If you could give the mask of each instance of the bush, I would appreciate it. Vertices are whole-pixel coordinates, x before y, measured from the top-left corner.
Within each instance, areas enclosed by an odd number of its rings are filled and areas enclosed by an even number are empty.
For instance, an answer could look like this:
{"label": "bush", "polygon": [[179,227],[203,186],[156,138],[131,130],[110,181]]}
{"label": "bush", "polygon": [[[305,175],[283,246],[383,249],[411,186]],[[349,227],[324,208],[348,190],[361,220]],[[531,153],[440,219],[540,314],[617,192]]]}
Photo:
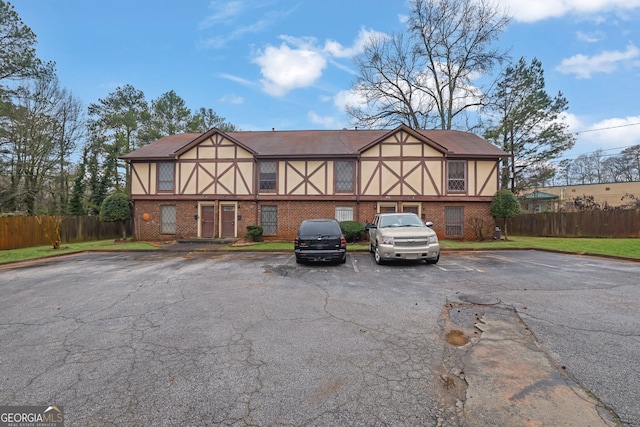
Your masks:
{"label": "bush", "polygon": [[471,217],[468,222],[470,227],[474,234],[475,240],[479,241],[483,241],[493,236],[494,224],[488,221],[483,218],[475,217]]}
{"label": "bush", "polygon": [[262,241],[263,231],[263,227],[258,225],[250,225],[248,226],[247,227],[247,232],[245,236],[248,239],[255,242],[260,242]]}
{"label": "bush", "polygon": [[353,242],[360,239],[362,234],[365,232],[365,228],[363,224],[355,221],[343,221],[339,223],[345,238],[349,242]]}
{"label": "bush", "polygon": [[131,203],[127,194],[121,191],[116,191],[105,198],[100,209],[100,220],[107,222],[120,222],[122,233],[122,239],[125,240],[127,235],[126,228],[126,221],[131,218]]}

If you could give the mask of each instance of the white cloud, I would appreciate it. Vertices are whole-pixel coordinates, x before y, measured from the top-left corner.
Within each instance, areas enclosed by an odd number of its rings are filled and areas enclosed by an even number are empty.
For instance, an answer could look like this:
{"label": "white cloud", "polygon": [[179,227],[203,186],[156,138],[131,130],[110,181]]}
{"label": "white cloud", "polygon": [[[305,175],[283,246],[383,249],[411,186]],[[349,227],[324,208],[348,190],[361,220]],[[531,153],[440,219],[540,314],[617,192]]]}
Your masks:
{"label": "white cloud", "polygon": [[350,69],[335,62],[331,58],[348,58],[361,53],[372,36],[381,34],[371,30],[361,29],[353,44],[348,48],[333,40],[327,40],[322,48],[316,38],[310,37],[299,37],[283,36],[279,37],[284,41],[279,47],[269,45],[255,54],[253,61],[260,66],[263,78],[261,81],[264,91],[270,95],[280,97],[285,95],[292,90],[312,86],[322,75],[329,62],[338,68],[346,72],[353,73]]}
{"label": "white cloud", "polygon": [[247,79],[241,78],[241,77],[229,74],[222,73],[218,75],[220,77],[249,87],[257,85],[254,82]]}
{"label": "white cloud", "polygon": [[[252,1],[254,2],[236,0],[228,1],[212,0],[210,6],[213,13],[201,21],[198,26],[198,30],[207,30],[211,28],[215,30],[216,34],[223,34],[210,37],[206,37],[198,43],[203,47],[222,48],[228,43],[241,38],[247,34],[254,34],[262,32],[276,25],[295,10],[296,5],[288,9],[270,10],[264,12],[250,13],[273,6],[271,2]],[[242,22],[248,17],[254,16],[260,16],[260,18],[253,22]],[[224,31],[220,31],[220,27],[228,27],[232,30]]]}
{"label": "white cloud", "polygon": [[253,60],[260,66],[263,78],[261,82],[266,93],[278,97],[286,95],[289,91],[310,86],[322,75],[322,70],[326,67],[327,61],[319,52],[308,48],[294,49],[283,43],[280,47],[268,46]]}
{"label": "white cloud", "polygon": [[357,37],[351,47],[344,47],[339,43],[332,40],[328,40],[325,42],[324,51],[336,58],[350,58],[359,54],[364,51],[364,47],[370,42],[372,38],[385,37],[385,34],[377,31],[369,30],[363,28],[359,32]]}
{"label": "white cloud", "polygon": [[622,118],[610,118],[592,124],[586,128],[583,128],[578,137],[582,144],[586,144],[595,147],[593,151],[598,148],[609,149],[615,149],[640,144],[640,116],[630,116]]}
{"label": "white cloud", "polygon": [[366,107],[366,100],[364,96],[360,93],[354,91],[350,89],[351,90],[343,90],[337,93],[334,97],[334,105],[342,111],[346,111],[348,107]]}
{"label": "white cloud", "polygon": [[325,128],[330,129],[335,129],[338,125],[338,121],[335,117],[329,116],[321,116],[312,110],[308,112],[307,116],[310,122],[321,125]]}
{"label": "white cloud", "polygon": [[564,74],[574,74],[579,78],[590,78],[592,74],[601,73],[611,73],[617,70],[620,65],[624,64],[628,66],[635,67],[639,66],[637,59],[640,58],[640,50],[632,44],[628,44],[626,51],[606,51],[592,57],[583,54],[579,54],[562,60],[561,64],[556,67],[556,70]]}
{"label": "white cloud", "polygon": [[586,33],[581,31],[577,31],[579,32],[576,32],[576,38],[580,41],[582,41],[588,43],[595,43],[600,41],[604,39],[605,37],[603,33],[598,31],[590,33]]}
{"label": "white cloud", "polygon": [[221,102],[226,103],[237,105],[243,104],[244,102],[244,98],[240,96],[233,94],[229,94],[224,96],[220,99]]}
{"label": "white cloud", "polygon": [[245,10],[244,3],[238,0],[232,1],[210,1],[210,7],[214,12],[201,21],[198,25],[198,29],[206,29],[214,26],[219,23],[224,23],[240,15]]}
{"label": "white cloud", "polygon": [[561,17],[568,14],[594,14],[613,11],[622,11],[634,9],[640,6],[640,0],[537,0],[533,1],[511,0],[500,0],[500,4],[507,9],[508,13],[513,15],[515,20],[523,22],[534,22],[551,18]]}

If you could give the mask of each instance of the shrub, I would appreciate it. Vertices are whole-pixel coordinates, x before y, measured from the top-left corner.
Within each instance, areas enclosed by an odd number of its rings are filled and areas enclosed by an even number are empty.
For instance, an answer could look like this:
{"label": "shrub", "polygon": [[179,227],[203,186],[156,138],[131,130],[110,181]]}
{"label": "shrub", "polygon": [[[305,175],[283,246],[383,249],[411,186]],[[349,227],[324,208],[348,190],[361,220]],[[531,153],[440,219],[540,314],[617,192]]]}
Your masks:
{"label": "shrub", "polygon": [[250,225],[248,226],[247,227],[247,232],[245,236],[248,239],[255,242],[260,242],[262,241],[263,231],[263,227],[258,225]]}
{"label": "shrub", "polygon": [[124,192],[118,191],[111,194],[104,199],[100,211],[100,220],[108,222],[120,222],[122,231],[122,239],[126,241],[126,221],[131,218],[131,204],[128,195]]}
{"label": "shrub", "polygon": [[475,217],[471,217],[468,222],[470,227],[474,234],[475,239],[478,241],[483,241],[489,238],[494,230],[494,224],[491,223],[483,218]]}
{"label": "shrub", "polygon": [[365,229],[364,225],[358,222],[354,221],[343,221],[339,223],[346,240],[350,242],[354,242],[360,238]]}

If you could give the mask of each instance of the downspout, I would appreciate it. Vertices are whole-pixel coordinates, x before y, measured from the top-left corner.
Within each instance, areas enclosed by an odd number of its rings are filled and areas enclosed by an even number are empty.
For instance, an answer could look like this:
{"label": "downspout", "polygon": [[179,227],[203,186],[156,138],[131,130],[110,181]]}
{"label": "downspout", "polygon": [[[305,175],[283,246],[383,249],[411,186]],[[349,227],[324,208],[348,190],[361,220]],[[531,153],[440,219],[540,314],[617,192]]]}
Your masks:
{"label": "downspout", "polygon": [[360,219],[361,218],[360,213],[360,207],[361,185],[361,164],[360,159],[361,161],[360,155],[359,155],[356,160],[356,214],[356,218]]}

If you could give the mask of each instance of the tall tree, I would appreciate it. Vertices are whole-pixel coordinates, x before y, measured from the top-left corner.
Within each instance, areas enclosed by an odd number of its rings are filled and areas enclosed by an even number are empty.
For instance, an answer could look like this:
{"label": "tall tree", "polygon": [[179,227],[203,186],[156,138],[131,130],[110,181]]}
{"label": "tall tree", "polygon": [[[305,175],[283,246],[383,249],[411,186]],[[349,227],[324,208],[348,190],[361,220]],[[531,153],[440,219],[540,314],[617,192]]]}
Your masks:
{"label": "tall tree", "polygon": [[198,132],[203,133],[213,128],[215,128],[223,132],[233,132],[241,130],[237,126],[230,123],[224,118],[215,113],[211,108],[207,108],[201,107],[191,118],[189,129],[190,132]]}
{"label": "tall tree", "polygon": [[100,210],[102,203],[111,189],[116,187],[113,181],[113,176],[114,172],[111,168],[103,166],[103,162],[108,162],[103,157],[102,147],[106,146],[99,135],[91,134],[87,145],[83,162],[86,169],[86,179],[87,207],[86,212],[90,215],[99,215]]}
{"label": "tall tree", "polygon": [[623,149],[620,156],[624,162],[628,165],[628,171],[627,176],[630,178],[629,181],[634,181],[632,180],[640,181],[640,144]]}
{"label": "tall tree", "polygon": [[150,113],[141,130],[139,142],[143,145],[161,138],[165,136],[188,132],[192,118],[190,109],[186,107],[184,99],[177,95],[175,91],[172,90],[161,95],[158,99],[152,100]]}
{"label": "tall tree", "polygon": [[485,137],[512,155],[503,162],[502,186],[515,192],[533,182],[541,182],[535,171],[545,170],[540,165],[556,158],[575,144],[575,136],[568,131],[568,126],[563,120],[562,113],[568,109],[568,102],[561,92],[552,98],[545,90],[544,74],[541,62],[534,58],[528,65],[524,57],[518,63],[505,69],[490,102],[490,109],[497,122],[485,132]]}
{"label": "tall tree", "polygon": [[4,122],[0,135],[10,149],[2,152],[8,167],[7,173],[10,177],[9,198],[3,201],[4,208],[8,210],[25,210],[31,215],[43,211],[50,213],[58,213],[62,211],[62,207],[54,202],[47,203],[47,187],[54,187],[66,194],[68,190],[60,184],[60,175],[65,176],[69,157],[73,151],[76,137],[75,130],[79,128],[77,114],[80,107],[71,108],[75,101],[67,91],[61,88],[52,70],[48,73],[44,73],[28,84],[20,86],[14,90],[10,102],[3,103],[0,109],[0,115]]}
{"label": "tall tree", "polygon": [[[131,151],[139,146],[138,139],[138,131],[144,121],[148,119],[149,107],[145,99],[144,93],[130,85],[126,85],[118,88],[104,99],[99,99],[98,103],[93,103],[88,106],[90,132],[97,136],[93,140],[102,140],[104,145],[104,152],[114,158],[110,163],[114,165],[115,169],[108,172],[116,177],[115,187],[120,188],[128,186],[130,179],[130,173],[125,164],[116,160],[121,156]],[[120,182],[119,171],[124,169],[125,181]]]}
{"label": "tall tree", "polygon": [[456,127],[470,129],[475,125],[468,122],[467,113],[484,105],[484,95],[482,89],[476,86],[476,80],[490,72],[496,64],[506,59],[506,53],[491,46],[509,23],[510,18],[500,12],[487,0],[411,0],[411,10],[408,21],[409,38],[405,41],[403,35],[373,38],[362,54],[355,59],[360,74],[352,87],[353,92],[362,100],[361,105],[349,107],[347,111],[358,125],[369,127],[383,127],[393,124],[403,123],[414,128],[430,128],[451,129]]}
{"label": "tall tree", "polygon": [[10,3],[0,0],[0,82],[6,79],[20,79],[29,78],[37,76],[42,69],[43,63],[37,58],[35,48],[36,42],[36,36],[30,28],[24,24],[12,5]]}
{"label": "tall tree", "polygon": [[67,214],[74,216],[82,216],[87,214],[85,199],[86,185],[85,181],[86,165],[86,149],[83,154],[83,159],[78,165],[76,170],[72,192],[69,200]]}

